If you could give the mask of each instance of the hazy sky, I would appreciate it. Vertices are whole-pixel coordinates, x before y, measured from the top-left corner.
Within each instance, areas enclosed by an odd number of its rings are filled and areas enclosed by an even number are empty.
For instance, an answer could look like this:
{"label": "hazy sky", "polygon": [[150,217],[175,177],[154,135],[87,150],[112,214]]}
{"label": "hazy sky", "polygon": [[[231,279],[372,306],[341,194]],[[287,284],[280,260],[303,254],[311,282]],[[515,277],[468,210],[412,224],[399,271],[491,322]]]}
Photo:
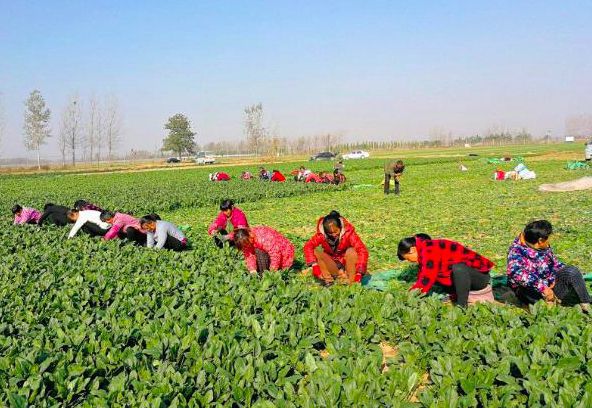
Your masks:
{"label": "hazy sky", "polygon": [[[436,127],[460,136],[483,131],[495,125],[511,128],[526,128],[538,136],[550,129],[554,135],[563,134],[566,115],[592,112],[592,1],[552,1],[270,1],[24,1],[0,0],[0,86],[7,124],[1,147],[3,157],[25,154],[22,139],[23,103],[31,90],[39,88],[53,112],[52,131],[57,136],[60,114],[70,94],[77,92],[81,96],[114,94],[118,97],[124,119],[124,142],[121,150],[159,148],[165,133],[162,126],[170,115],[181,112],[189,116],[201,142],[220,139],[237,140],[243,137],[243,107],[262,101],[267,123],[287,137],[340,131],[350,140],[374,140],[424,138]],[[43,149],[57,157],[56,136]]]}

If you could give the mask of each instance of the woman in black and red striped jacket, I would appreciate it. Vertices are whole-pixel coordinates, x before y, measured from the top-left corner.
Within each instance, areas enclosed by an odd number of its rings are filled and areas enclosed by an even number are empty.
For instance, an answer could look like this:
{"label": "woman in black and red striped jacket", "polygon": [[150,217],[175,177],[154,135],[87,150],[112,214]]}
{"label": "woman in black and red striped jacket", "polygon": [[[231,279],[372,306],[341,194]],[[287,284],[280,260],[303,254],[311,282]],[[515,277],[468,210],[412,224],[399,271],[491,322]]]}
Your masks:
{"label": "woman in black and red striped jacket", "polygon": [[435,283],[442,285],[449,291],[456,294],[458,306],[467,306],[469,291],[482,290],[490,283],[490,272],[494,265],[490,260],[457,242],[444,239],[430,239],[425,233],[403,239],[399,242],[397,255],[400,260],[406,260],[419,265],[417,282],[412,286],[411,290],[419,289],[422,293],[427,293]]}

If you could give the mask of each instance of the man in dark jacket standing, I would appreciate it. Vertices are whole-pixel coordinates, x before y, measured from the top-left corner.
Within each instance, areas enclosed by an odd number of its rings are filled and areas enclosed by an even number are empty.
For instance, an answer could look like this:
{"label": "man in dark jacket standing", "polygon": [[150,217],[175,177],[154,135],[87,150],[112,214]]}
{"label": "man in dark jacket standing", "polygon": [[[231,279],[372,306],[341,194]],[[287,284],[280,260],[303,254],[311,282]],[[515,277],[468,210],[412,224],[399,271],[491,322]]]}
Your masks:
{"label": "man in dark jacket standing", "polygon": [[400,194],[400,179],[405,168],[404,164],[402,160],[390,160],[385,163],[384,170],[385,174],[384,187],[384,193],[385,195],[390,193],[390,183],[392,177],[395,183],[395,187],[394,194]]}

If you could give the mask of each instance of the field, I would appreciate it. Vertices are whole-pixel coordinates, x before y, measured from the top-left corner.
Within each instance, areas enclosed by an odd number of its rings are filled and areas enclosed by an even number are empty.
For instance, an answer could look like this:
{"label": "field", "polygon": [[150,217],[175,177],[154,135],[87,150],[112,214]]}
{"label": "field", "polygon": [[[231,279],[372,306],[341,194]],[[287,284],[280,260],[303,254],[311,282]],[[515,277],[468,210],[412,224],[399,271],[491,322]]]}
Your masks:
{"label": "field", "polygon": [[[346,163],[347,185],[338,187],[232,181],[226,185],[207,182],[208,169],[86,175],[73,174],[0,176],[1,235],[0,239],[0,404],[14,406],[234,406],[238,407],[485,406],[592,406],[592,320],[575,308],[551,308],[539,303],[529,311],[512,305],[480,305],[463,310],[407,291],[409,282],[394,282],[387,292],[345,286],[319,287],[310,276],[292,270],[256,278],[248,274],[240,257],[231,249],[217,250],[205,232],[222,198],[234,198],[248,215],[251,225],[268,224],[288,236],[299,249],[312,234],[317,218],[336,208],[354,224],[370,250],[370,271],[405,267],[395,256],[398,239],[417,232],[459,240],[495,261],[497,274],[504,274],[507,247],[528,220],[546,217],[555,225],[554,249],[561,259],[592,273],[591,191],[545,194],[536,191],[539,184],[590,175],[592,171],[564,171],[567,159],[582,159],[582,146],[555,145],[477,149],[478,157],[467,157],[468,150],[408,151],[403,154],[407,165],[400,197],[381,194],[382,158]],[[16,202],[41,208],[46,201],[69,205],[81,197],[111,209],[141,214],[152,211],[180,225],[190,225],[194,250],[183,253],[157,252],[117,242],[106,243],[82,235],[66,241],[67,229],[29,226],[12,227],[9,208]],[[538,177],[535,181],[495,182],[490,179],[495,167],[484,159],[507,153],[523,156]],[[285,163],[274,167],[289,171],[301,163]],[[460,160],[470,169],[464,174],[457,169]],[[227,168],[236,177],[244,167]],[[331,165],[314,163],[313,170]],[[298,250],[298,266],[302,266],[302,253]]]}

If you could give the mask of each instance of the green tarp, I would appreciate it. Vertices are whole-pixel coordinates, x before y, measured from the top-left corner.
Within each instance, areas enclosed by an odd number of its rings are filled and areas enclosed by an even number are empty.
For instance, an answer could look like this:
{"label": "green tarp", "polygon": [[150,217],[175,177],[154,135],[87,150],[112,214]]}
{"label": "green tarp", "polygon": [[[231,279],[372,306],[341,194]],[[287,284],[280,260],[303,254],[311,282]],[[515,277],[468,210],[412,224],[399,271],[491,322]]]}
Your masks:
{"label": "green tarp", "polygon": [[499,158],[493,158],[487,159],[487,163],[490,164],[497,164],[516,163],[522,163],[524,162],[524,158],[520,156],[519,156],[511,158],[508,162]]}
{"label": "green tarp", "polygon": [[[391,270],[381,271],[366,275],[361,279],[361,285],[366,288],[384,291],[388,289],[390,281],[397,280],[407,282],[409,281],[409,277],[410,269],[393,269]],[[504,287],[507,285],[507,279],[506,275],[492,275],[492,282],[493,288]],[[584,274],[585,281],[592,282],[592,273]]]}
{"label": "green tarp", "polygon": [[565,169],[570,170],[574,170],[589,169],[590,167],[587,163],[578,161],[571,161],[566,164]]}

